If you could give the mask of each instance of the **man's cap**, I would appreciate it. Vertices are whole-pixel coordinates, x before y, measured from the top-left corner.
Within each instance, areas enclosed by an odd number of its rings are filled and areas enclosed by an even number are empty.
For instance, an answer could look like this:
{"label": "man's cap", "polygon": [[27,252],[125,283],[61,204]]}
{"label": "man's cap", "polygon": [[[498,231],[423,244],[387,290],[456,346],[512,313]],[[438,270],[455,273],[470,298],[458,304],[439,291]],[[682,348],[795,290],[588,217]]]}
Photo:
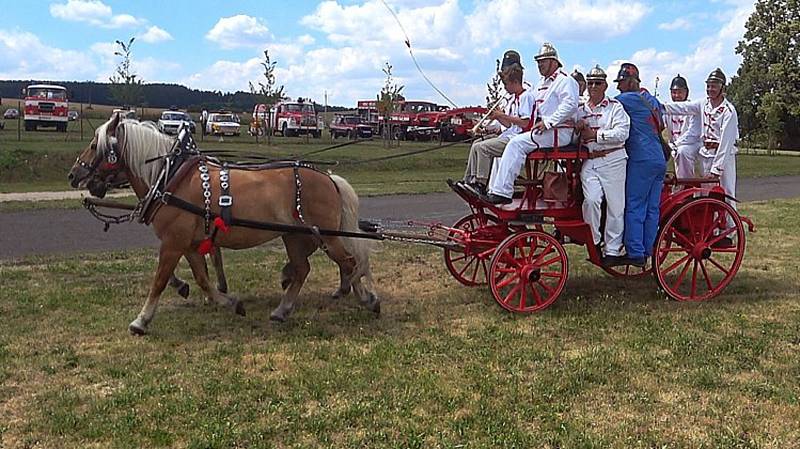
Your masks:
{"label": "man's cap", "polygon": [[525,69],[521,64],[521,58],[519,53],[513,50],[509,50],[504,53],[502,61],[500,67],[501,72],[515,64],[519,65],[520,68]]}
{"label": "man's cap", "polygon": [[623,63],[620,68],[617,77],[613,82],[619,82],[625,79],[629,78],[633,78],[640,81],[638,68],[634,64],[630,63]]}
{"label": "man's cap", "polygon": [[718,82],[723,83],[723,86],[727,84],[726,80],[726,76],[720,68],[716,68],[715,70],[710,73],[705,83]]}
{"label": "man's cap", "polygon": [[607,76],[604,70],[598,65],[597,65],[587,73],[587,81],[607,81]]}
{"label": "man's cap", "polygon": [[688,84],[686,79],[679,74],[671,80],[670,90],[683,89],[689,90],[688,89]]}
{"label": "man's cap", "polygon": [[544,42],[538,54],[533,57],[537,62],[541,60],[550,59],[554,59],[561,67],[562,65],[559,59],[557,51],[552,43],[548,42]]}

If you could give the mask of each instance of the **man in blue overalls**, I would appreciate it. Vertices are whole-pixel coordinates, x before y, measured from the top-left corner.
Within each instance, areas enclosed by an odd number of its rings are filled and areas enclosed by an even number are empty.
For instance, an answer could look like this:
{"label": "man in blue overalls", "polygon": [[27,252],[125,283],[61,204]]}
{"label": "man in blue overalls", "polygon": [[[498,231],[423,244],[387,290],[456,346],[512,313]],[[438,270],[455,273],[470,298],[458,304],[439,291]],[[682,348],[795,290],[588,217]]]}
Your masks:
{"label": "man in blue overalls", "polygon": [[630,63],[623,63],[616,80],[620,94],[616,97],[630,118],[630,133],[625,145],[628,155],[625,195],[625,214],[624,245],[628,256],[610,262],[614,265],[631,265],[643,267],[652,253],[659,226],[660,197],[666,170],[666,162],[660,139],[660,132],[663,128],[662,120],[663,108],[656,98],[640,86],[639,72],[637,67]]}

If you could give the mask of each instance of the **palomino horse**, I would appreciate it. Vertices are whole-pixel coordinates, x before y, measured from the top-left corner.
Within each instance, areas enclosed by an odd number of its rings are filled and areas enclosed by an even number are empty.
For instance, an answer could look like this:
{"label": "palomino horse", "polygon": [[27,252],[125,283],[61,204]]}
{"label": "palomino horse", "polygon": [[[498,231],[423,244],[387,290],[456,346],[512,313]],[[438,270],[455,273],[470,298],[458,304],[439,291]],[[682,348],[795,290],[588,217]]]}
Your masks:
{"label": "palomino horse", "polygon": [[[127,188],[130,184],[125,171],[121,170],[102,176],[99,174],[87,178],[80,182],[74,179],[73,187],[88,188],[93,195],[103,199],[108,189]],[[225,276],[222,256],[220,248],[213,248],[210,255],[214,266],[217,279],[217,289],[224,294],[228,292],[227,280]],[[170,277],[168,284],[175,289],[178,294],[184,298],[188,298],[190,288],[188,283],[183,280],[174,273]],[[158,131],[157,126],[151,122],[141,122],[143,126],[151,127],[154,131]],[[71,175],[70,179],[72,182],[73,178]]]}
{"label": "palomino horse", "polygon": [[[229,193],[233,200],[229,210],[234,218],[251,222],[298,225],[298,214],[307,227],[358,233],[358,198],[352,187],[341,177],[322,173],[307,167],[246,170],[231,167],[229,174]],[[311,234],[275,231],[241,226],[233,226],[225,232],[216,232],[213,243],[218,247],[237,249],[252,248],[281,236],[289,259],[282,271],[282,286],[285,292],[281,302],[271,313],[270,319],[284,321],[295,307],[296,298],[310,270],[308,258],[320,246],[339,266],[341,283],[334,296],[343,296],[353,290],[368,309],[376,313],[380,312],[380,301],[370,289],[371,279],[368,244],[366,240],[319,233]],[[171,152],[174,140],[139,122],[122,120],[116,115],[96,130],[95,137],[87,148],[80,154],[69,175],[73,188],[85,184],[93,195],[102,196],[108,179],[123,169],[138,199],[143,200],[163,173],[166,155]],[[213,287],[209,281],[205,259],[197,249],[207,237],[205,216],[165,203],[153,213],[151,224],[156,235],[161,241],[158,264],[147,299],[139,315],[128,327],[133,334],[144,334],[155,313],[160,296],[181,257],[185,257],[189,263],[195,280],[209,298],[242,314],[244,310],[239,301]],[[190,174],[172,181],[169,190],[172,196],[203,210],[206,190],[215,200],[221,195],[220,166],[208,162],[207,167],[210,179],[204,188],[196,166]],[[217,201],[210,201],[210,212],[215,215],[221,214]]]}

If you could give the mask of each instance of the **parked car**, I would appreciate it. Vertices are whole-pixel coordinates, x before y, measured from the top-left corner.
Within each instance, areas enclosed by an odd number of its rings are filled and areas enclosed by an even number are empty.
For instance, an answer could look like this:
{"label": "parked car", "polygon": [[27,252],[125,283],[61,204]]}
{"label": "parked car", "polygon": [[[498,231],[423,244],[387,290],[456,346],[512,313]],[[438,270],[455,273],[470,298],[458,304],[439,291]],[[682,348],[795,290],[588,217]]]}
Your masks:
{"label": "parked car", "polygon": [[358,116],[354,116],[336,115],[330,125],[330,131],[331,135],[334,139],[338,137],[346,137],[350,139],[363,138],[368,138],[372,137],[372,128],[367,124],[362,122],[361,118]]}
{"label": "parked car", "polygon": [[17,109],[13,108],[9,108],[4,112],[3,117],[5,119],[17,119],[19,116],[19,112]]}
{"label": "parked car", "polygon": [[169,111],[163,111],[157,125],[162,132],[166,134],[177,134],[179,128],[182,123],[187,123],[191,133],[194,133],[196,129],[196,125],[189,114],[181,111],[167,110]]}
{"label": "parked car", "polygon": [[119,113],[122,119],[129,119],[138,120],[138,117],[136,111],[132,109],[129,110],[116,108],[112,110],[112,116],[115,114]]}
{"label": "parked car", "polygon": [[79,115],[77,111],[68,111],[68,115],[67,116],[69,121],[74,121],[78,119]]}
{"label": "parked car", "polygon": [[240,124],[238,118],[235,114],[228,112],[217,112],[208,114],[208,119],[206,125],[206,134],[222,136],[227,135],[237,136],[240,135]]}

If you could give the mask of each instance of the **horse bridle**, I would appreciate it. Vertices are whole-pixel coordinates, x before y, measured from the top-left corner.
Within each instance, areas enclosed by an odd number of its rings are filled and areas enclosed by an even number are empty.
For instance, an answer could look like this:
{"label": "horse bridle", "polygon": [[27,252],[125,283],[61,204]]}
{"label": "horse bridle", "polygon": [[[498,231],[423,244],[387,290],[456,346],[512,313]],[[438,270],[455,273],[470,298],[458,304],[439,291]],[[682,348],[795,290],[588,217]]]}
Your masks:
{"label": "horse bridle", "polygon": [[109,137],[110,144],[107,150],[99,157],[95,157],[91,164],[89,164],[80,159],[80,155],[76,159],[76,164],[85,169],[89,172],[80,180],[82,181],[87,179],[94,175],[99,169],[106,171],[115,171],[119,166],[119,158],[117,154],[118,150],[116,137]]}

